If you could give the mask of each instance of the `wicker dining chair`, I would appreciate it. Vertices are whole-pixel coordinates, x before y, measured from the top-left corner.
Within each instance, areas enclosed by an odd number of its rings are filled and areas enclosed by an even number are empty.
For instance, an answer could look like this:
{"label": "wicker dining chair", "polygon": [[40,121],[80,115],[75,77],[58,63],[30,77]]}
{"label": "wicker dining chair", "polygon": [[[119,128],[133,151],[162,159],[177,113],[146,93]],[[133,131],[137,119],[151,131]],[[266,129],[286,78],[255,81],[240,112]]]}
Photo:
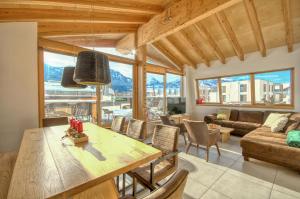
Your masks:
{"label": "wicker dining chair", "polygon": [[186,153],[188,153],[189,149],[190,149],[191,145],[196,145],[197,149],[197,153],[200,145],[206,146],[206,161],[210,160],[209,159],[209,150],[211,146],[216,145],[219,156],[221,155],[219,149],[218,142],[220,135],[220,131],[219,129],[215,129],[209,130],[206,123],[202,121],[183,120],[184,123],[186,127],[188,133],[188,137],[189,143],[186,149]]}
{"label": "wicker dining chair", "polygon": [[142,141],[146,139],[144,131],[144,126],[145,122],[141,120],[134,119],[130,119],[128,123],[127,130],[126,129],[126,134],[127,136],[132,138],[135,139]]}
{"label": "wicker dining chair", "polygon": [[[161,187],[151,193],[147,196],[142,199],[182,199],[183,194],[189,172],[186,170],[179,170]],[[125,196],[120,199],[135,199],[135,197],[131,196]]]}
{"label": "wicker dining chair", "polygon": [[127,173],[133,178],[133,196],[135,196],[137,181],[152,191],[155,189],[158,182],[164,179],[176,171],[178,164],[178,152],[177,148],[178,140],[179,128],[171,126],[163,125],[156,125],[153,135],[151,145],[156,148],[162,151],[163,155],[159,158],[149,164],[143,165]]}
{"label": "wicker dining chair", "polygon": [[115,132],[119,133],[123,133],[125,121],[125,117],[121,116],[115,116],[113,119],[110,129]]}
{"label": "wicker dining chair", "polygon": [[68,124],[68,117],[57,117],[53,118],[43,118],[43,127],[49,127],[53,126],[66,125]]}
{"label": "wicker dining chair", "polygon": [[187,131],[184,124],[182,123],[177,124],[173,121],[169,119],[169,116],[165,115],[161,115],[160,118],[163,124],[166,125],[174,126],[179,128],[180,129],[179,134],[183,136],[185,143],[186,144],[187,144],[186,135],[185,137],[185,132]]}

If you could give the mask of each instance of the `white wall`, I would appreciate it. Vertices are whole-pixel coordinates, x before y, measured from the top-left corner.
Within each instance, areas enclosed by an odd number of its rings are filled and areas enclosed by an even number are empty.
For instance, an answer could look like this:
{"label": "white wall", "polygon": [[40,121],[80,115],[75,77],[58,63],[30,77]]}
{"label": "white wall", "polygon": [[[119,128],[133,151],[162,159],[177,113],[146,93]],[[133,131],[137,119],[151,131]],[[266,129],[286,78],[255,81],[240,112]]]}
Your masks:
{"label": "white wall", "polygon": [[37,23],[0,23],[0,95],[1,93],[0,102],[0,151],[18,150],[24,129],[38,127],[38,92],[37,69]]}
{"label": "white wall", "polygon": [[[295,67],[295,111],[300,111],[300,44],[296,44],[298,45],[294,45],[294,51],[288,54],[286,46],[277,48],[269,49],[267,52],[267,57],[262,57],[259,52],[252,53],[245,56],[245,61],[241,61],[236,57],[228,58],[226,65],[222,64],[218,61],[213,62],[211,67],[209,68],[202,64],[198,66],[197,70],[193,69],[190,67],[186,69],[186,76],[187,82],[186,86],[187,94],[187,112],[191,114],[193,119],[201,120],[205,115],[216,112],[219,107],[211,106],[204,106],[196,105],[195,101],[196,97],[195,79],[200,78],[204,78],[227,75],[231,75],[251,72],[264,71],[288,68]],[[261,110],[259,109],[251,109],[252,110]],[[237,109],[243,109],[241,108],[234,108]]]}

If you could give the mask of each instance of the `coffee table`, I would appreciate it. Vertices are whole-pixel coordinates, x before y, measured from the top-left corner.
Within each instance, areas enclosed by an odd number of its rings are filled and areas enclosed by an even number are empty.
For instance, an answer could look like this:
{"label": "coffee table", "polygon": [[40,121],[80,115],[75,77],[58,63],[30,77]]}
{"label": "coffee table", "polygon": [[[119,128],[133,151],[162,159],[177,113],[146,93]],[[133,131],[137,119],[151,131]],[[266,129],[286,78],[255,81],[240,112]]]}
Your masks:
{"label": "coffee table", "polygon": [[227,142],[230,138],[231,131],[232,132],[235,130],[232,128],[222,127],[218,125],[214,128],[210,128],[208,125],[209,129],[219,129],[220,131],[221,137],[221,141],[222,143]]}

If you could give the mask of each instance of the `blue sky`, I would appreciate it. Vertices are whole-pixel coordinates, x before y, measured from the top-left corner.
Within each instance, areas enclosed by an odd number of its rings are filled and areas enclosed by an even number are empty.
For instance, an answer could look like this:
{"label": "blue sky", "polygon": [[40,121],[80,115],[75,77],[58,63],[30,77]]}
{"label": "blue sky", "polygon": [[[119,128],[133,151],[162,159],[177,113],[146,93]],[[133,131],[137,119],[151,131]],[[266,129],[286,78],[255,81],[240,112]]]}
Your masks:
{"label": "blue sky", "polygon": [[289,83],[290,81],[290,70],[285,70],[287,71],[280,71],[267,73],[257,74],[255,75],[255,79],[258,79],[270,81],[276,83]]}
{"label": "blue sky", "polygon": [[[257,79],[269,81],[275,83],[290,83],[290,70],[285,70],[287,71],[280,71],[272,72],[257,74],[255,75],[255,79]],[[234,76],[221,78],[222,82],[232,82],[237,81],[250,80],[250,75],[244,75],[240,76]],[[216,86],[217,84],[217,80],[213,79],[209,79],[207,80],[201,80],[201,83],[208,86],[211,85]]]}

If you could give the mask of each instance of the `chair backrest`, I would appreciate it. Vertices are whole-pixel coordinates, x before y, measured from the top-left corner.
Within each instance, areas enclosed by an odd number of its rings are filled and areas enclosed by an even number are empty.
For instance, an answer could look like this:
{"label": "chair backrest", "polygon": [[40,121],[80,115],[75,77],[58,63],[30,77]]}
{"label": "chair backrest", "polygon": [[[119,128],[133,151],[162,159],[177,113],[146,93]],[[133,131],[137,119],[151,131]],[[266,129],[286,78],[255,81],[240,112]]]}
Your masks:
{"label": "chair backrest", "polygon": [[186,170],[179,170],[161,187],[156,190],[149,195],[144,198],[145,199],[182,199],[183,192],[187,181],[187,179],[189,172]]}
{"label": "chair backrest", "polygon": [[57,117],[55,118],[44,118],[43,121],[43,127],[49,127],[53,126],[66,125],[68,124],[68,117]]}
{"label": "chair backrest", "polygon": [[165,115],[161,115],[160,118],[163,124],[166,125],[172,125],[171,121],[169,120],[169,116]]}
{"label": "chair backrest", "polygon": [[187,120],[183,120],[184,123],[188,133],[188,138],[190,142],[198,144],[202,144],[206,145],[208,141],[209,137],[209,133],[207,125],[204,121],[197,121]]}
{"label": "chair backrest", "polygon": [[113,119],[111,127],[111,130],[119,133],[123,131],[124,127],[125,119],[125,117],[119,116],[115,116]]}
{"label": "chair backrest", "polygon": [[145,122],[141,120],[131,119],[130,118],[127,128],[126,135],[132,138],[137,139],[145,139],[144,128],[144,126]]}
{"label": "chair backrest", "polygon": [[180,128],[171,126],[158,124],[155,127],[152,139],[152,146],[161,150],[162,150],[163,153],[173,152],[177,151],[178,137],[179,133],[179,129]]}
{"label": "chair backrest", "polygon": [[86,116],[91,115],[90,107],[89,103],[77,103],[74,107],[74,112],[73,110],[74,115],[82,116]]}

